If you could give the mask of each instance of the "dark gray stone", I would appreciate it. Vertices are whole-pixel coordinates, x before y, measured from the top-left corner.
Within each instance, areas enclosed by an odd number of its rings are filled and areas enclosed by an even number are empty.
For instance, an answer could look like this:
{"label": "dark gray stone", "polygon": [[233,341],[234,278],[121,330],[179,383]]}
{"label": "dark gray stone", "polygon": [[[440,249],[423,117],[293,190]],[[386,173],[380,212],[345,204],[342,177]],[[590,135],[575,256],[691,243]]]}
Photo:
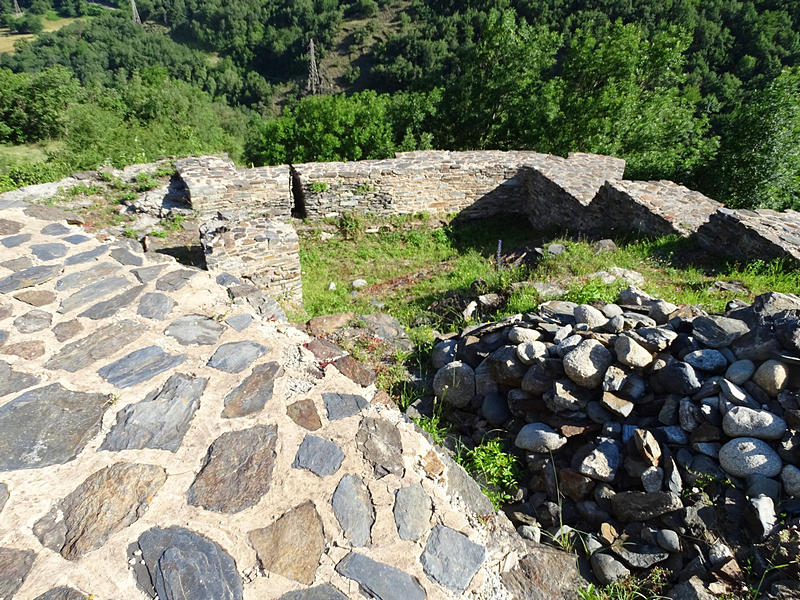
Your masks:
{"label": "dark gray stone", "polygon": [[156,289],[160,291],[167,291],[171,292],[178,291],[186,285],[195,272],[184,269],[170,272],[158,279],[156,283]]}
{"label": "dark gray stone", "polygon": [[101,327],[89,335],[66,345],[56,354],[47,361],[44,368],[51,369],[61,369],[71,372],[75,372],[99,360],[104,359],[125,347],[140,337],[147,328],[133,320],[124,320]]}
{"label": "dark gray stone", "polygon": [[4,361],[0,361],[0,397],[4,396],[11,393],[20,391],[38,384],[40,382],[40,378],[34,375],[26,373],[14,371],[8,363]]}
{"label": "dark gray stone", "polygon": [[1,513],[9,497],[9,494],[7,485],[3,483],[0,483],[0,511]]}
{"label": "dark gray stone", "polygon": [[355,475],[347,474],[342,477],[334,493],[331,501],[334,513],[345,534],[354,547],[365,546],[369,543],[371,528],[375,521],[375,512],[370,492],[361,479]]}
{"label": "dark gray stone", "polygon": [[608,585],[620,579],[629,576],[630,572],[624,565],[608,554],[598,552],[594,552],[590,557],[590,564],[594,574],[602,585]]}
{"label": "dark gray stone", "polygon": [[228,273],[221,273],[216,276],[215,280],[218,285],[225,287],[233,285],[243,285],[243,282],[238,278]]}
{"label": "dark gray stone", "polygon": [[43,517],[34,524],[33,532],[44,546],[60,554],[68,560],[74,560],[102,546],[110,536],[138,520],[147,509],[151,500],[166,480],[166,472],[160,466],[119,462],[93,473],[84,482],[57,504]]}
{"label": "dark gray stone", "polygon": [[19,234],[14,236],[4,237],[0,242],[7,248],[13,248],[21,245],[27,242],[32,238],[31,234]]}
{"label": "dark gray stone", "polygon": [[682,509],[683,505],[679,496],[666,492],[651,492],[628,491],[615,494],[611,499],[612,509],[616,517],[624,522],[637,521],[643,521],[660,516],[667,513]]}
{"label": "dark gray stone", "polygon": [[52,261],[64,257],[67,253],[67,248],[64,244],[56,243],[46,243],[42,244],[34,244],[30,246],[31,250],[36,258],[43,261]]}
{"label": "dark gray stone", "polygon": [[647,545],[626,543],[628,544],[618,544],[612,546],[612,550],[630,566],[636,568],[647,569],[665,560],[669,557],[669,553],[658,547]]}
{"label": "dark gray stone", "polygon": [[389,343],[390,345],[399,350],[409,351],[413,350],[413,344],[409,339],[402,324],[397,319],[386,313],[374,313],[360,316],[360,320],[366,329],[376,337]]}
{"label": "dark gray stone", "polygon": [[79,317],[83,317],[95,320],[111,317],[121,309],[131,304],[141,293],[145,287],[143,284],[132,288],[122,293],[107,300],[96,304],[78,315]]}
{"label": "dark gray stone", "polygon": [[182,364],[186,358],[186,354],[176,355],[170,355],[158,346],[154,345],[134,351],[126,356],[105,366],[98,370],[98,374],[105,380],[119,388],[126,388],[148,380],[162,372]]}
{"label": "dark gray stone", "polygon": [[389,473],[402,477],[404,472],[401,437],[397,427],[384,418],[366,417],[361,422],[356,437],[357,446],[363,454],[365,459],[373,465],[375,477],[380,478]]}
{"label": "dark gray stone", "polygon": [[63,238],[62,237],[63,241],[67,242],[73,245],[78,245],[87,242],[91,240],[91,238],[85,235],[75,234],[76,235],[71,235]]}
{"label": "dark gray stone", "polygon": [[249,429],[221,434],[210,446],[203,465],[188,492],[188,503],[209,510],[226,513],[236,513],[256,504],[269,489],[275,460],[278,435],[276,425],[259,425]]}
{"label": "dark gray stone", "polygon": [[417,579],[400,570],[357,553],[351,552],[336,565],[336,570],[340,575],[356,581],[371,596],[379,600],[422,600],[426,599],[426,594]]}
{"label": "dark gray stone", "polygon": [[433,507],[431,500],[419,482],[397,490],[393,514],[398,532],[401,539],[417,541],[429,530]]}
{"label": "dark gray stone", "polygon": [[362,396],[353,394],[323,393],[322,397],[326,407],[328,420],[331,421],[349,417],[358,413],[368,406],[368,401]]}
{"label": "dark gray stone", "polygon": [[619,442],[611,438],[606,438],[600,437],[595,445],[584,456],[576,455],[576,470],[581,474],[596,480],[607,482],[613,481],[622,462],[622,456]]}
{"label": "dark gray stone", "polygon": [[33,551],[10,548],[0,547],[0,598],[7,599],[12,599],[14,595],[24,582],[33,565],[36,555]]}
{"label": "dark gray stone", "polygon": [[289,592],[281,596],[278,600],[348,600],[348,598],[331,585],[326,583],[315,587]]}
{"label": "dark gray stone", "polygon": [[224,322],[235,330],[240,332],[243,331],[249,327],[253,320],[252,316],[248,314],[240,314],[229,317]]}
{"label": "dark gray stone", "polygon": [[76,254],[69,257],[65,260],[65,264],[68,266],[85,263],[95,259],[107,253],[109,248],[105,245],[101,245],[91,250]]}
{"label": "dark gray stone", "polygon": [[118,276],[119,277],[112,277],[95,282],[84,287],[62,301],[58,310],[59,313],[64,314],[80,308],[89,303],[104,297],[121,289],[129,283],[126,278]]}
{"label": "dark gray stone", "polygon": [[41,284],[46,282],[58,276],[63,270],[63,265],[58,264],[54,265],[44,265],[32,267],[18,271],[0,280],[0,293],[7,293]]}
{"label": "dark gray stone", "polygon": [[580,575],[575,555],[542,545],[528,545],[530,554],[522,557],[516,567],[502,574],[501,579],[513,600],[574,600],[580,597],[578,590],[586,587],[587,583]]}
{"label": "dark gray stone", "polygon": [[118,247],[111,250],[110,255],[122,265],[131,266],[142,266],[144,263],[144,259],[143,254],[135,253],[126,248]]}
{"label": "dark gray stone", "polygon": [[60,223],[52,223],[47,225],[41,229],[40,233],[44,235],[59,236],[65,235],[71,232],[72,230],[64,225]]}
{"label": "dark gray stone", "polygon": [[244,370],[255,360],[266,353],[268,349],[261,345],[251,341],[242,341],[240,342],[231,342],[220,345],[208,362],[208,366],[230,373],[238,373]]}
{"label": "dark gray stone", "polygon": [[175,338],[182,345],[211,345],[216,344],[225,329],[224,325],[215,320],[203,315],[194,314],[180,317],[171,323],[165,330],[165,335]]}
{"label": "dark gray stone", "polygon": [[159,264],[157,265],[134,269],[131,271],[140,283],[146,284],[156,279],[166,265],[164,264]]}
{"label": "dark gray stone", "polygon": [[700,390],[701,384],[692,366],[685,362],[679,361],[673,361],[668,364],[657,372],[658,381],[665,390],[669,392],[681,395],[690,395]]}
{"label": "dark gray stone", "polygon": [[52,320],[52,315],[46,311],[38,310],[32,310],[22,315],[14,320],[14,325],[20,333],[26,334],[40,331],[50,327]]}
{"label": "dark gray stone", "polygon": [[141,550],[141,559],[145,564],[135,572],[140,587],[152,596],[158,595],[160,600],[242,600],[242,582],[233,559],[215,542],[193,531],[177,526],[166,528],[155,528],[145,531],[131,549],[131,557],[135,549]]}
{"label": "dark gray stone", "polygon": [[145,318],[156,320],[164,320],[171,311],[176,302],[162,293],[154,292],[156,293],[147,293],[143,295],[140,301],[137,314]]}
{"label": "dark gray stone", "polygon": [[118,412],[116,423],[100,446],[100,450],[118,451],[132,449],[152,448],[176,452],[182,443],[183,438],[200,403],[200,398],[207,384],[207,379],[176,373],[171,376],[160,390],[154,390],[143,401],[127,406]]}
{"label": "dark gray stone", "polygon": [[56,291],[65,291],[77,287],[82,287],[98,281],[120,270],[120,266],[116,264],[108,262],[104,262],[93,266],[88,269],[69,274],[57,281],[55,287]]}
{"label": "dark gray stone", "polygon": [[426,574],[434,581],[456,593],[461,593],[467,588],[473,577],[482,564],[485,558],[485,548],[469,540],[465,535],[442,525],[436,525],[429,537],[424,551],[420,559]]}
{"label": "dark gray stone", "polygon": [[247,416],[261,411],[272,396],[274,387],[274,380],[283,373],[281,366],[275,362],[269,362],[255,367],[250,375],[236,388],[226,396],[222,416],[228,418]]}
{"label": "dark gray stone", "polygon": [[694,337],[703,344],[712,348],[720,348],[728,346],[736,339],[749,332],[750,327],[743,321],[721,316],[714,315],[712,316],[701,316],[696,318],[692,321],[693,333]]}
{"label": "dark gray stone", "polygon": [[339,469],[344,458],[344,454],[337,444],[314,435],[307,434],[299,448],[294,461],[291,467],[306,469],[321,477],[332,475]]}
{"label": "dark gray stone", "polygon": [[108,399],[105,395],[70,391],[56,383],[26,392],[0,407],[0,471],[9,471],[42,467],[65,463],[75,458],[89,440],[99,432],[100,424]]}
{"label": "dark gray stone", "polygon": [[71,588],[64,586],[59,586],[61,587],[54,588],[36,597],[34,600],[87,600],[88,595]]}

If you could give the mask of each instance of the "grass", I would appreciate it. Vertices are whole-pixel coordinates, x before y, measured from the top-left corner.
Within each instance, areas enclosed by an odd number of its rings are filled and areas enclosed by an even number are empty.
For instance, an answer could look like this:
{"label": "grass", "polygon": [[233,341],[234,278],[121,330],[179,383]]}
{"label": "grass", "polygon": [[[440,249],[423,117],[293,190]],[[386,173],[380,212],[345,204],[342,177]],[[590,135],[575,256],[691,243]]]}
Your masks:
{"label": "grass", "polygon": [[586,588],[578,590],[578,596],[580,600],[657,600],[665,598],[661,594],[667,583],[667,573],[659,567],[652,567],[644,577],[631,576],[603,587],[597,587],[590,583]]}
{"label": "grass", "polygon": [[456,456],[459,463],[478,481],[487,497],[489,498],[496,510],[511,501],[513,493],[517,490],[520,471],[518,457],[506,451],[503,441],[499,439],[490,439],[473,448],[465,450]]}
{"label": "grass", "polygon": [[[14,53],[14,44],[18,41],[24,39],[32,39],[36,36],[33,34],[21,34],[13,33],[7,28],[0,28],[0,52]],[[47,16],[43,21],[43,32],[51,32],[62,28],[84,18],[71,18],[55,17]]]}

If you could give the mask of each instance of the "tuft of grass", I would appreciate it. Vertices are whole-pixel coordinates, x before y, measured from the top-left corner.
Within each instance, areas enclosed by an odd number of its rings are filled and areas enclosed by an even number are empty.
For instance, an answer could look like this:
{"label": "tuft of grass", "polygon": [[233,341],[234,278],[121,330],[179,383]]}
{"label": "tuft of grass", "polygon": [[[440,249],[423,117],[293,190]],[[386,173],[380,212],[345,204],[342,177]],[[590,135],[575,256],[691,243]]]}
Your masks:
{"label": "tuft of grass", "polygon": [[73,197],[78,196],[92,196],[102,194],[103,190],[100,186],[83,184],[79,184],[66,189],[65,195]]}
{"label": "tuft of grass", "polygon": [[134,228],[130,227],[126,227],[123,232],[123,236],[132,239],[138,239],[138,233]]}
{"label": "tuft of grass", "polygon": [[511,501],[512,495],[517,490],[520,467],[517,457],[506,451],[502,439],[490,439],[471,449],[467,449],[460,453],[459,461],[462,465],[481,485],[484,492],[498,511],[502,505]]}
{"label": "tuft of grass", "polygon": [[668,579],[666,571],[659,567],[652,567],[644,577],[630,576],[603,587],[597,587],[591,584],[584,588],[578,590],[579,600],[667,600],[661,593],[665,589]]}
{"label": "tuft of grass", "polygon": [[135,187],[136,191],[140,193],[153,189],[159,186],[160,182],[152,174],[148,173],[139,173],[136,178],[136,182]]}
{"label": "tuft of grass", "polygon": [[314,181],[309,186],[310,191],[314,193],[320,193],[325,192],[328,188],[328,184],[324,182]]}

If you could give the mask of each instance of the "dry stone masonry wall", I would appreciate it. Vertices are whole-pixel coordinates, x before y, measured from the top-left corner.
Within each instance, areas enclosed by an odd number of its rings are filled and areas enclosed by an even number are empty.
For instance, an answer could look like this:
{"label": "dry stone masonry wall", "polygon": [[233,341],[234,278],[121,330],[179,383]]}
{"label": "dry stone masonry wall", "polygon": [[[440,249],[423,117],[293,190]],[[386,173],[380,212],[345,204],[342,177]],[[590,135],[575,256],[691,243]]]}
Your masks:
{"label": "dry stone masonry wall", "polygon": [[0,598],[19,600],[145,600],[343,599],[572,598],[580,581],[573,556],[520,539],[504,516],[496,514],[476,483],[446,453],[437,448],[368,381],[359,383],[343,375],[354,362],[340,348],[300,332],[266,311],[250,289],[233,275],[182,267],[168,256],[145,253],[126,240],[100,242],[69,222],[76,220],[59,210],[0,196]]}
{"label": "dry stone masonry wall", "polygon": [[[525,151],[417,151],[397,154],[395,159],[303,164],[238,170],[228,158],[215,156],[183,159],[175,163],[189,190],[193,207],[210,218],[233,211],[287,222],[292,215],[313,218],[336,217],[349,212],[382,216],[423,212],[453,214],[474,219],[502,214],[525,215],[534,229],[557,228],[592,234],[611,231],[636,231],[648,235],[697,235],[698,241],[712,252],[746,260],[783,257],[800,265],[800,218],[794,211],[732,211],[699,193],[669,181],[623,181],[625,162],[618,158],[573,152],[567,158]],[[213,248],[212,264],[228,264],[220,255],[229,252],[245,268],[236,270],[245,277],[264,272],[276,274],[267,278],[273,290],[280,273],[288,268],[288,277],[293,278],[296,271],[245,238]],[[293,238],[288,228],[269,225]],[[292,290],[297,283],[292,279],[284,287]],[[286,245],[291,253],[291,239]]]}

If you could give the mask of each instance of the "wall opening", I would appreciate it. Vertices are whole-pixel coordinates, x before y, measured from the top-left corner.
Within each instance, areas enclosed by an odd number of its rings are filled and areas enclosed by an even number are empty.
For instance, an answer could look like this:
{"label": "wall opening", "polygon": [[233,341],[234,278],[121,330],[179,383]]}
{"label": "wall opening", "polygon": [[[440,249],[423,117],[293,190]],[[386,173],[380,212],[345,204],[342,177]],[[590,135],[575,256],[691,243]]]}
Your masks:
{"label": "wall opening", "polygon": [[292,217],[300,219],[306,218],[307,214],[304,194],[301,180],[299,175],[292,165],[290,165],[291,182],[290,182],[293,205],[291,213]]}

